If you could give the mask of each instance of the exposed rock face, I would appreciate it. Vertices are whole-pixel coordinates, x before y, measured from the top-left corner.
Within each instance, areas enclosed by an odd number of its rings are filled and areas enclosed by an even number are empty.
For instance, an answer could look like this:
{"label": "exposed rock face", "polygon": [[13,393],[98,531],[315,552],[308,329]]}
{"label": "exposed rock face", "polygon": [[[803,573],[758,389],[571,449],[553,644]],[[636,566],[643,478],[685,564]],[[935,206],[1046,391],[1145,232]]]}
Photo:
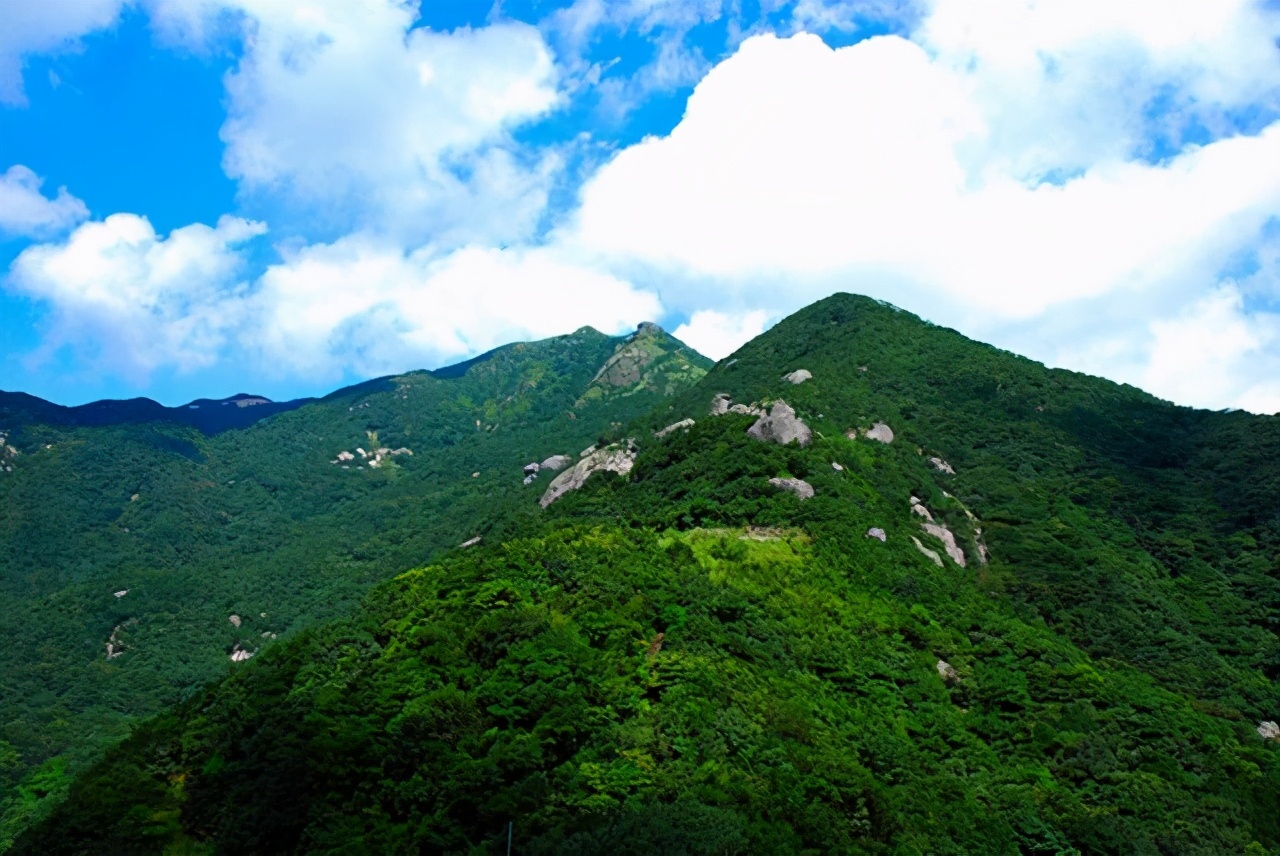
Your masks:
{"label": "exposed rock face", "polygon": [[812,433],[808,426],[796,417],[794,410],[782,400],[775,402],[769,414],[761,417],[748,430],[748,434],[757,439],[785,445],[794,441],[801,446],[807,445],[812,440]]}
{"label": "exposed rock face", "polygon": [[465,548],[477,545],[482,541],[481,536],[477,536],[464,542],[459,545],[460,548]]}
{"label": "exposed rock face", "polygon": [[593,445],[583,450],[579,454],[579,458],[585,458],[597,451],[597,447],[593,443]]}
{"label": "exposed rock face", "polygon": [[931,457],[927,460],[937,471],[951,475],[955,475],[955,472],[951,465],[944,460],[938,457]]}
{"label": "exposed rock face", "polygon": [[939,676],[949,685],[959,684],[961,680],[957,670],[944,660],[939,659],[936,666]]}
{"label": "exposed rock face", "polygon": [[800,384],[812,378],[812,374],[807,370],[803,369],[799,369],[784,376],[784,380],[794,385]]}
{"label": "exposed rock face", "polygon": [[721,415],[729,412],[731,400],[727,394],[721,393],[713,397],[710,407],[710,416]]}
{"label": "exposed rock face", "polygon": [[661,438],[677,430],[686,429],[695,424],[695,420],[688,418],[667,426],[655,433],[656,438]]}
{"label": "exposed rock face", "polygon": [[814,495],[814,490],[812,486],[804,480],[795,478],[775,478],[769,480],[770,484],[781,489],[794,493],[801,501],[806,500]]}
{"label": "exposed rock face", "polygon": [[246,661],[254,656],[255,653],[245,650],[237,643],[230,655],[230,660],[233,662],[241,662]]}
{"label": "exposed rock face", "polygon": [[839,472],[844,470],[843,466],[837,462],[832,462],[831,465],[834,471]]}
{"label": "exposed rock face", "polygon": [[933,561],[939,567],[943,567],[943,562],[941,557],[937,552],[926,547],[915,536],[911,536],[911,539],[916,548],[924,555]]}
{"label": "exposed rock face", "polygon": [[867,530],[865,537],[874,538],[882,542],[887,542],[887,536],[884,530],[878,527],[872,527]]}
{"label": "exposed rock face", "polygon": [[871,428],[865,431],[865,436],[869,439],[888,444],[893,442],[894,438],[894,434],[888,425],[882,422],[876,422]]}
{"label": "exposed rock face", "polygon": [[1259,735],[1264,739],[1280,741],[1280,724],[1274,721],[1261,721],[1256,729]]}
{"label": "exposed rock face", "polygon": [[551,483],[539,503],[545,508],[569,491],[579,489],[594,472],[608,471],[623,475],[628,474],[634,465],[635,451],[612,447],[596,451],[592,451],[572,468],[558,475]]}
{"label": "exposed rock face", "polygon": [[526,476],[531,474],[536,475],[542,466],[538,463],[535,462],[524,465],[523,471]]}
{"label": "exposed rock face", "polygon": [[729,412],[747,415],[763,416],[766,415],[764,409],[757,406],[734,403],[729,408]]}
{"label": "exposed rock face", "polygon": [[[966,567],[966,560],[964,552],[958,545],[953,534],[946,527],[932,523],[924,523],[923,527],[927,533],[937,538],[943,542],[947,555],[961,567]],[[918,508],[923,506],[915,506]]]}
{"label": "exposed rock face", "polygon": [[123,597],[127,595],[129,590],[125,589],[126,590],[120,590],[113,593],[114,597],[118,599]]}
{"label": "exposed rock face", "polygon": [[228,617],[229,622],[235,627],[238,628],[242,625],[242,620],[237,614],[233,614]]}
{"label": "exposed rock face", "polygon": [[539,465],[541,470],[557,471],[562,469],[571,462],[571,458],[566,455],[553,455],[545,460]]}
{"label": "exposed rock face", "polygon": [[338,453],[337,459],[344,462],[353,460],[355,457],[355,455],[349,451],[343,450]]}
{"label": "exposed rock face", "polygon": [[931,513],[923,504],[916,503],[911,506],[911,511],[916,514],[923,517],[928,521],[932,523],[933,521],[933,517]]}

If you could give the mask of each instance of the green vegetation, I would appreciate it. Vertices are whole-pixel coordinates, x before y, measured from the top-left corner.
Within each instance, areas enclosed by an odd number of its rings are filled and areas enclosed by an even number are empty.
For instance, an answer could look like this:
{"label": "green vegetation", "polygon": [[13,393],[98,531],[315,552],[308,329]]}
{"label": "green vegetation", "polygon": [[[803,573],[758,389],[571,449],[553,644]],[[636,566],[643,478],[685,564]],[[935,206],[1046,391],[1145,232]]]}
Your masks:
{"label": "green vegetation", "polygon": [[[186,560],[222,587],[216,560],[296,569],[296,621],[251,661],[138,727],[70,785],[69,798],[40,819],[84,762],[0,752],[0,770],[23,776],[8,811],[34,824],[13,846],[14,853],[505,852],[508,822],[520,853],[1280,853],[1280,742],[1261,739],[1254,726],[1280,712],[1280,418],[1179,409],[1136,390],[1021,360],[872,301],[837,295],[786,320],[699,379],[674,359],[664,370],[631,370],[612,341],[582,371],[558,370],[582,443],[636,436],[641,452],[628,478],[601,473],[542,512],[536,502],[547,481],[484,495],[469,471],[518,465],[567,448],[534,444],[514,450],[484,425],[510,422],[456,399],[457,423],[425,417],[403,436],[393,418],[359,419],[336,446],[317,448],[315,404],[224,436],[244,448],[259,432],[316,458],[314,479],[353,475],[390,486],[350,493],[334,511],[330,483],[290,493],[283,510],[264,497],[242,512],[277,543],[239,543]],[[384,519],[383,497],[435,505],[438,549],[484,530],[479,548],[399,550],[404,529],[385,525],[360,563],[304,520]],[[752,415],[706,416],[715,393],[745,404],[784,398],[815,431],[806,449],[751,440]],[[456,442],[429,444],[389,472],[341,472],[325,459],[376,430],[386,446],[461,425]],[[911,537],[942,553],[910,508],[914,496],[955,535],[967,564],[926,559]],[[256,602],[215,603],[220,659],[263,627],[230,628],[225,612],[256,617]],[[222,459],[217,439],[165,454],[179,473]],[[394,563],[420,568],[376,585],[347,616],[329,621]],[[805,478],[816,494],[805,502],[768,484],[770,477]],[[882,419],[897,435],[892,445],[844,435]],[[116,670],[138,652],[107,662],[100,647],[126,613],[102,621],[95,665]],[[306,595],[317,583],[343,596],[325,611]],[[649,432],[687,416],[698,421],[655,442]],[[55,603],[75,582],[51,580],[44,602]],[[173,596],[209,582],[171,575]],[[795,387],[781,376],[801,367],[814,377]],[[336,416],[363,401],[358,391],[336,402]],[[174,500],[173,520],[200,519]],[[101,705],[106,683],[84,693]]]}
{"label": "green vegetation", "polygon": [[[579,407],[576,402],[611,354],[635,345],[587,329],[543,342],[509,346],[460,367],[383,379],[353,387],[245,428],[206,436],[192,427],[168,422],[91,426],[21,421],[51,410],[30,407],[29,397],[6,395],[0,430],[7,430],[12,472],[0,472],[0,544],[5,558],[0,578],[0,632],[7,642],[0,684],[0,846],[64,795],[67,778],[123,737],[137,719],[161,711],[233,668],[228,656],[238,647],[253,653],[320,621],[348,613],[373,584],[431,560],[438,552],[478,535],[493,541],[533,510],[548,477],[522,486],[522,465],[558,453],[573,454],[658,404],[662,393],[640,383],[616,387]],[[692,384],[710,363],[656,329],[640,337],[651,356],[648,373]],[[414,452],[385,458],[376,470],[361,459],[332,464],[340,451],[375,450],[374,436],[382,446]],[[107,660],[105,643],[114,638],[125,653]]]}

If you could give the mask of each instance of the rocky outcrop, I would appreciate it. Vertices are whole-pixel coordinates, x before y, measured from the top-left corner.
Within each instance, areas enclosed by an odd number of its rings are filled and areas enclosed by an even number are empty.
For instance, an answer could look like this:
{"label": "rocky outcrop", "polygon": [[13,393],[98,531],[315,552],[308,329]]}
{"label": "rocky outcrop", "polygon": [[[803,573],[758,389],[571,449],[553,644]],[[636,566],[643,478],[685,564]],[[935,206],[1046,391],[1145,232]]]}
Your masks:
{"label": "rocky outcrop", "polygon": [[710,407],[710,415],[714,416],[718,415],[722,415],[729,412],[731,401],[730,397],[724,393],[719,393],[713,397]]}
{"label": "rocky outcrop", "polygon": [[232,614],[227,617],[229,621],[234,627],[239,628],[242,624],[242,619],[237,614]]}
{"label": "rocky outcrop", "polygon": [[955,475],[955,471],[949,463],[937,456],[928,458],[928,462],[938,471],[950,475]]}
{"label": "rocky outcrop", "polygon": [[939,675],[949,687],[960,683],[961,679],[956,669],[944,660],[939,659],[936,664],[936,669]]}
{"label": "rocky outcrop", "polygon": [[894,438],[894,434],[890,427],[883,422],[876,422],[870,429],[866,429],[863,433],[866,438],[888,444],[893,442]]}
{"label": "rocky outcrop", "polygon": [[832,462],[831,465],[833,470],[837,472],[842,472],[845,468],[837,462]]}
{"label": "rocky outcrop", "polygon": [[525,464],[522,471],[526,475],[535,475],[541,470],[541,465],[536,462]]}
{"label": "rocky outcrop", "polygon": [[572,459],[567,455],[554,455],[541,462],[539,466],[540,470],[559,471],[568,465]]}
{"label": "rocky outcrop", "polygon": [[939,567],[943,567],[943,561],[941,557],[937,552],[926,547],[915,536],[911,536],[911,539],[918,551],[930,559]]}
{"label": "rocky outcrop", "polygon": [[[942,541],[947,554],[960,567],[966,567],[966,558],[964,553],[957,543],[953,533],[944,526],[932,523],[926,523],[922,526],[928,534]],[[918,508],[923,506],[915,506]]]}
{"label": "rocky outcrop", "polygon": [[125,589],[124,590],[120,590],[113,593],[113,596],[118,599],[122,598],[128,594],[129,590]]}
{"label": "rocky outcrop", "polygon": [[774,403],[768,415],[760,417],[748,430],[749,435],[759,440],[786,445],[794,441],[801,446],[808,445],[812,438],[812,433],[808,426],[796,416],[794,410],[783,401],[780,400]]}
{"label": "rocky outcrop", "polygon": [[246,661],[254,656],[254,652],[248,651],[241,647],[239,642],[234,647],[229,657],[232,662],[241,662]]}
{"label": "rocky outcrop", "polygon": [[800,384],[812,378],[812,374],[808,370],[802,369],[798,369],[784,376],[784,380],[794,385]]}
{"label": "rocky outcrop", "polygon": [[866,532],[865,537],[874,538],[882,542],[887,542],[887,537],[886,532],[882,528],[876,527],[871,527]]}
{"label": "rocky outcrop", "polygon": [[667,426],[655,433],[655,437],[661,438],[675,431],[682,429],[686,429],[694,425],[696,421],[691,418],[687,418]]}
{"label": "rocky outcrop", "polygon": [[911,507],[911,511],[915,514],[922,517],[928,522],[932,523],[934,519],[930,511],[922,504],[914,503]]}
{"label": "rocky outcrop", "polygon": [[573,467],[558,475],[551,483],[541,499],[539,504],[545,508],[569,491],[579,489],[593,473],[605,471],[612,472],[622,475],[629,473],[634,465],[635,452],[629,448],[623,449],[613,445],[604,449],[591,451]]}
{"label": "rocky outcrop", "polygon": [[481,536],[476,536],[464,542],[459,545],[460,548],[466,548],[477,545],[481,542],[482,539]]}
{"label": "rocky outcrop", "polygon": [[769,483],[774,486],[793,493],[802,501],[814,496],[814,489],[809,483],[801,479],[795,478],[775,478],[770,478]]}
{"label": "rocky outcrop", "polygon": [[1258,734],[1264,739],[1280,741],[1280,724],[1274,721],[1261,721],[1256,729]]}

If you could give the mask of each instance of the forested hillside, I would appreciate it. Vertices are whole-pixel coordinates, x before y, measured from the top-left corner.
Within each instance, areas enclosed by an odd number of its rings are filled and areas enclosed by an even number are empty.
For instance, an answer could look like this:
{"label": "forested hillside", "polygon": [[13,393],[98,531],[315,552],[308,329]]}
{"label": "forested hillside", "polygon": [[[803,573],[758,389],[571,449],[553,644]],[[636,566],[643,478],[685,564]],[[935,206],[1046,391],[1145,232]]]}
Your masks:
{"label": "forested hillside", "polygon": [[[307,612],[308,626],[263,648],[231,676],[142,725],[71,785],[69,799],[15,842],[14,853],[505,852],[509,827],[518,853],[1280,854],[1280,742],[1264,724],[1280,716],[1280,418],[1190,411],[1099,379],[1052,369],[968,340],[879,302],[839,294],[790,317],[690,384],[650,382],[630,367],[638,344],[575,379],[576,427],[594,401],[613,402],[604,449],[564,473],[559,494],[543,480],[486,498],[484,541],[420,560],[389,547],[382,553],[421,567],[375,586],[345,618]],[[287,564],[314,536],[299,526],[288,540],[258,546],[262,564]],[[467,479],[437,510],[442,528],[466,511]],[[306,407],[229,438],[304,424]],[[340,505],[349,515],[377,513],[372,490]],[[298,579],[344,573],[327,552]],[[488,449],[482,430],[440,450]],[[481,532],[476,524],[447,531],[450,544]],[[316,471],[383,478],[387,474],[342,472],[320,459]],[[554,452],[535,443],[511,459]]]}
{"label": "forested hillside", "polygon": [[[71,776],[128,732],[132,723],[182,699],[248,657],[304,628],[350,611],[369,587],[476,536],[496,540],[532,507],[552,473],[524,485],[523,465],[557,454],[572,455],[701,377],[710,363],[655,327],[625,339],[610,338],[589,328],[542,342],[511,345],[459,366],[371,381],[250,425],[209,436],[160,412],[153,421],[125,420],[116,407],[76,409],[115,414],[94,425],[29,396],[6,395],[0,480],[0,548],[5,558],[0,578],[0,630],[7,642],[0,686],[0,847],[64,793]],[[621,375],[605,370],[621,361],[630,369]]]}

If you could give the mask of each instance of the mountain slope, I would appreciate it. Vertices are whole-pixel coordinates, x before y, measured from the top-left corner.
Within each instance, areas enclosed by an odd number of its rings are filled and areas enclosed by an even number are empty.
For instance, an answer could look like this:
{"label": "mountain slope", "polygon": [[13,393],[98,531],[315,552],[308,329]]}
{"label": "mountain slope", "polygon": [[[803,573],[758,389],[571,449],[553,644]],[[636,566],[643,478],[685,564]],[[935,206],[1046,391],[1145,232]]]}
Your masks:
{"label": "mountain slope", "polygon": [[[229,679],[140,728],[73,787],[68,803],[16,845],[16,852],[502,851],[509,822],[520,852],[1093,853],[1275,853],[1280,847],[1280,742],[1262,738],[1256,721],[1276,718],[1277,494],[1276,419],[1178,409],[1135,390],[1022,361],[870,300],[839,295],[792,316],[632,426],[647,429],[696,420],[659,438],[635,429],[640,452],[629,475],[599,474],[539,512],[535,492],[523,494],[506,541],[457,552],[376,588],[353,615],[272,646]],[[707,414],[719,393],[750,410],[784,397],[813,431],[808,447],[775,445],[749,436],[755,413]],[[801,498],[770,480],[804,479],[814,497]],[[813,376],[797,386],[782,377],[799,368]]]}
{"label": "mountain slope", "polygon": [[100,426],[14,421],[3,423],[11,470],[0,475],[0,542],[6,558],[0,584],[6,608],[0,616],[0,632],[9,643],[0,684],[0,829],[16,830],[63,792],[69,776],[126,733],[137,717],[155,713],[229,670],[229,657],[254,654],[277,638],[349,611],[372,584],[428,560],[440,550],[477,536],[501,537],[545,487],[546,479],[522,486],[523,465],[558,453],[571,455],[656,405],[662,395],[641,383],[622,384],[579,404],[600,368],[616,353],[644,345],[652,357],[645,366],[678,386],[698,379],[710,363],[655,327],[621,340],[584,328],[569,336],[507,346],[452,371],[416,372],[361,384],[237,430],[208,435],[170,420]]}

